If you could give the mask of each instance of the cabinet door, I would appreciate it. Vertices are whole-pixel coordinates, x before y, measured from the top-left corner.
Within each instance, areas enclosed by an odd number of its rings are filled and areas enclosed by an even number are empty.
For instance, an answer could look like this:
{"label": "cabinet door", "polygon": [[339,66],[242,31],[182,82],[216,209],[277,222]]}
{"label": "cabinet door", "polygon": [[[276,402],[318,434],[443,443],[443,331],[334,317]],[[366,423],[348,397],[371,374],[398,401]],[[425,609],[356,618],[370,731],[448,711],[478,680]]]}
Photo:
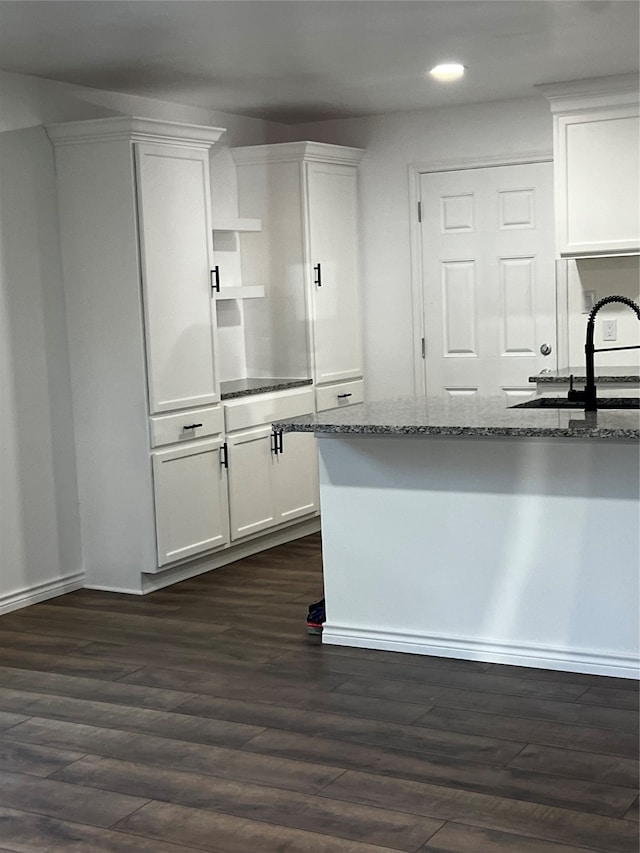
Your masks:
{"label": "cabinet door", "polygon": [[280,439],[281,452],[273,458],[274,470],[274,491],[278,524],[306,515],[317,512],[319,506],[318,463],[316,440],[312,433],[284,433]]}
{"label": "cabinet door", "polygon": [[306,163],[309,219],[310,259],[314,275],[312,287],[312,327],[316,384],[362,376],[362,369],[357,272],[358,235],[357,230],[357,184],[356,169],[348,165],[314,163]]}
{"label": "cabinet door", "polygon": [[621,253],[637,253],[640,248],[640,200],[638,190],[640,179],[640,120],[637,105],[557,117],[555,126],[557,155],[556,178],[559,253],[564,256],[592,256]]}
{"label": "cabinet door", "polygon": [[136,160],[139,222],[145,316],[150,412],[154,413],[209,404],[218,400],[214,369],[214,342],[213,301],[211,297],[212,243],[209,203],[208,152],[178,147],[139,143],[136,147]]}
{"label": "cabinet door", "polygon": [[221,463],[221,440],[216,439],[188,444],[152,454],[153,462],[158,565],[160,566],[222,546],[229,542],[229,535],[226,470]]}
{"label": "cabinet door", "polygon": [[229,477],[229,507],[231,531],[231,539],[235,540],[273,526],[276,522],[273,494],[272,471],[273,440],[271,427],[265,425],[228,437]]}

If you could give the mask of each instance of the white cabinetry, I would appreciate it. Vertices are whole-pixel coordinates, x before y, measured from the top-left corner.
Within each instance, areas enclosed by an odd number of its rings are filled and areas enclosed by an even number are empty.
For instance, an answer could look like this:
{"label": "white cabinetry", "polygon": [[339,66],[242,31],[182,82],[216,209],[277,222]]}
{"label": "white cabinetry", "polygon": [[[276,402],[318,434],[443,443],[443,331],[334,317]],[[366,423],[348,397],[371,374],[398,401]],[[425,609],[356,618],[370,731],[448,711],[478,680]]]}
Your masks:
{"label": "white cabinetry", "polygon": [[314,406],[313,390],[309,390],[261,396],[224,405],[227,428],[230,528],[233,541],[284,523],[317,513],[319,505],[318,488],[318,469],[316,443],[313,434],[281,434],[274,432],[270,422],[277,419],[311,413]]}
{"label": "white cabinetry", "polygon": [[[213,356],[211,225],[209,193],[208,150],[224,131],[220,129],[125,117],[53,125],[47,129],[55,146],[61,240],[66,298],[83,554],[87,586],[141,592],[143,573],[157,572],[158,566],[218,547],[226,541],[226,507],[225,472],[219,472],[220,439],[194,440],[221,429],[220,409],[209,405],[219,400]],[[190,423],[166,414],[150,420],[152,413],[181,412]],[[168,446],[152,453],[153,444]],[[198,406],[203,417],[193,421]]]}
{"label": "white cabinetry", "polygon": [[219,401],[214,370],[214,337],[216,325],[212,321],[212,246],[209,204],[209,167],[207,150],[139,142],[135,147],[138,209],[147,346],[150,412],[155,413]]}
{"label": "white cabinetry", "polygon": [[250,430],[231,435],[227,438],[229,457],[229,506],[231,537],[234,541],[248,535],[262,531],[276,524],[276,512],[273,499],[272,474],[272,448],[275,442],[275,437],[270,425],[264,425]]}
{"label": "white cabinetry", "polygon": [[237,166],[240,215],[260,216],[263,225],[261,233],[240,235],[243,242],[243,274],[252,282],[265,285],[265,299],[245,305],[247,367],[249,375],[300,376],[311,375],[318,386],[362,377],[362,362],[358,288],[357,167],[364,153],[361,149],[316,143],[305,142],[235,148],[232,153]]}
{"label": "white cabinetry", "polygon": [[277,523],[284,523],[318,511],[319,507],[318,464],[317,448],[315,436],[309,433],[274,434],[274,441],[277,442],[278,452],[272,459],[274,500]]}
{"label": "white cabinetry", "polygon": [[223,443],[221,438],[193,443],[153,452],[154,489],[157,536],[158,567],[225,545],[229,542],[229,531],[227,497],[227,483]]}
{"label": "white cabinetry", "polygon": [[627,254],[637,254],[640,250],[640,118],[637,75],[627,75],[539,87],[550,102],[554,118],[554,155],[557,250],[561,257],[582,257]]}

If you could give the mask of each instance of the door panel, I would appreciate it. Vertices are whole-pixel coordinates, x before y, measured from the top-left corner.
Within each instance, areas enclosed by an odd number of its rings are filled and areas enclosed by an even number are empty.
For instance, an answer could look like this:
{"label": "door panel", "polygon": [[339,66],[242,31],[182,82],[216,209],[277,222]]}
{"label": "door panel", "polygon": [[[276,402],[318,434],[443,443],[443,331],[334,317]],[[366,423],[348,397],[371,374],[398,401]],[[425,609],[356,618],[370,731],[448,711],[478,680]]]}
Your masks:
{"label": "door panel", "polygon": [[159,566],[219,547],[229,542],[226,473],[220,462],[220,440],[193,443],[169,450],[153,453],[154,488],[158,557]]}
{"label": "door panel", "polygon": [[315,267],[320,264],[320,283],[313,285],[312,303],[314,344],[316,356],[316,383],[326,383],[362,375],[357,275],[357,179],[355,169],[346,166],[312,163],[307,165],[307,180],[310,232],[311,264]]}
{"label": "door panel", "polygon": [[272,426],[263,426],[228,438],[229,466],[229,503],[231,530],[231,539],[236,540],[272,526],[276,523],[273,495],[272,470]]}
{"label": "door panel", "polygon": [[443,293],[442,293],[444,345],[444,351],[446,355],[468,356],[477,357],[476,263],[472,261],[453,261],[443,263],[441,268]]}
{"label": "door panel", "polygon": [[[527,377],[556,367],[556,328],[553,191],[553,174],[551,162],[422,174],[420,188],[423,216],[421,225],[427,394],[452,396],[453,392],[510,398],[534,390]],[[552,346],[551,356],[541,356],[540,347],[545,343]]]}
{"label": "door panel", "polygon": [[318,475],[318,462],[316,440],[312,433],[285,433],[281,437],[282,451],[274,459],[274,474],[275,498],[279,523],[291,520],[317,511],[319,504]]}
{"label": "door panel", "polygon": [[208,152],[140,143],[136,147],[137,183],[149,381],[150,413],[205,405],[218,401],[214,370],[214,344],[215,324],[212,320],[211,275],[211,235],[208,190]]}

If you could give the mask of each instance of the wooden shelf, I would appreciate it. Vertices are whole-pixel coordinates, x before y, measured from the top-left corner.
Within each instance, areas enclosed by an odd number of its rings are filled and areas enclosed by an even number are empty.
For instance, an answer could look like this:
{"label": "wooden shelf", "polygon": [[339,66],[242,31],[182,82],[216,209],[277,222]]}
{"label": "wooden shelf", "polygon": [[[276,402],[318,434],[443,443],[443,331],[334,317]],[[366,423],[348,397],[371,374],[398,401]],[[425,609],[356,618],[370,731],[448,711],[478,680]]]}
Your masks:
{"label": "wooden shelf", "polygon": [[228,218],[213,221],[212,231],[217,231],[258,232],[262,230],[262,219],[236,218]]}
{"label": "wooden shelf", "polygon": [[256,285],[251,286],[242,286],[222,288],[220,292],[213,295],[216,300],[227,300],[249,298],[257,298],[264,297],[264,286]]}

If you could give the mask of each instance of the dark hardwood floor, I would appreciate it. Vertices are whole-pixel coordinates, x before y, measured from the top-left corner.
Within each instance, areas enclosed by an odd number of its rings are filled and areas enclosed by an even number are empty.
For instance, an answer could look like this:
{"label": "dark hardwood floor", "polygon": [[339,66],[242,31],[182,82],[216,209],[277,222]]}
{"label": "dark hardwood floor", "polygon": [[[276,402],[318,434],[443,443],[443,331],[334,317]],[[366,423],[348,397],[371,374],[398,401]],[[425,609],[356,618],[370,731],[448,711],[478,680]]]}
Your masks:
{"label": "dark hardwood floor", "polygon": [[428,853],[638,853],[638,691],[636,682],[507,666],[325,646],[305,632],[306,606],[323,595],[319,536],[310,536],[142,598],[82,590],[0,617],[0,851],[20,853],[184,853],[203,850],[224,853],[378,853],[385,851],[424,851]]}

